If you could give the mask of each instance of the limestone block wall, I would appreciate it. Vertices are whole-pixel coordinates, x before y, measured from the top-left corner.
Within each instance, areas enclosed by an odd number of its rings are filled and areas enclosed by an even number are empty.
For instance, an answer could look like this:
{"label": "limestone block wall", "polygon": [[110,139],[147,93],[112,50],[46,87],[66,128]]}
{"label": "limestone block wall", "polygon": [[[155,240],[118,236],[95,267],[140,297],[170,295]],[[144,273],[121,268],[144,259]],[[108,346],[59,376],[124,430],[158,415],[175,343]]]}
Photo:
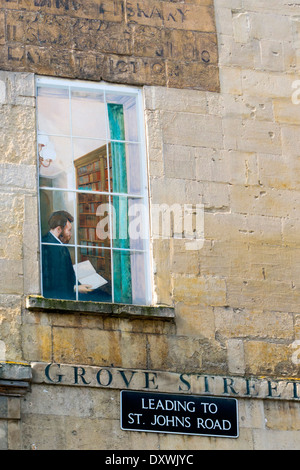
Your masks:
{"label": "limestone block wall", "polygon": [[[144,94],[151,208],[156,204],[204,204],[204,244],[198,250],[186,250],[186,240],[173,236],[168,238],[152,237],[153,277],[154,300],[158,303],[175,307],[175,322],[105,317],[91,315],[32,312],[25,308],[25,295],[39,293],[39,265],[36,164],[34,74],[26,72],[0,71],[0,266],[0,320],[1,360],[69,364],[219,375],[283,378],[299,378],[300,372],[294,345],[300,334],[299,237],[300,220],[299,165],[299,133],[300,105],[294,104],[293,95],[299,87],[299,21],[300,1],[285,5],[279,0],[215,0],[215,9],[219,55],[220,93],[145,85]],[[240,438],[233,440],[194,436],[124,432],[119,429],[119,390],[32,384],[31,392],[22,398],[18,425],[18,444],[8,437],[7,413],[0,416],[0,447],[44,448],[171,449],[277,449],[298,448],[300,428],[299,402],[240,398]]]}
{"label": "limestone block wall", "polygon": [[[168,303],[174,301],[177,309],[177,334],[204,337],[210,341],[210,359],[214,350],[218,360],[212,359],[213,368],[221,372],[297,376],[299,369],[291,360],[293,341],[298,338],[299,310],[298,260],[300,255],[297,236],[299,224],[299,175],[298,122],[300,107],[292,102],[299,71],[298,55],[299,37],[297,5],[282,8],[282,2],[263,3],[242,1],[224,2],[220,0],[215,2],[219,47],[221,93],[170,90],[163,88],[146,88],[148,120],[157,123],[161,132],[149,134],[149,150],[151,182],[151,196],[153,202],[204,204],[204,247],[197,252],[184,250],[184,240],[154,241],[154,253],[167,258],[165,264],[157,266],[156,283],[159,299]],[[202,353],[206,368],[210,366]]]}
{"label": "limestone block wall", "polygon": [[35,122],[35,101],[34,78],[32,74],[8,73],[1,71],[0,76],[1,89],[0,98],[1,115],[0,120],[0,159],[1,163],[0,202],[1,223],[0,236],[0,262],[1,306],[0,315],[2,348],[1,353],[2,358],[13,361],[21,360],[23,356],[22,337],[22,312],[23,296],[32,292],[39,292],[39,278],[38,267],[39,263],[37,221],[36,155]]}

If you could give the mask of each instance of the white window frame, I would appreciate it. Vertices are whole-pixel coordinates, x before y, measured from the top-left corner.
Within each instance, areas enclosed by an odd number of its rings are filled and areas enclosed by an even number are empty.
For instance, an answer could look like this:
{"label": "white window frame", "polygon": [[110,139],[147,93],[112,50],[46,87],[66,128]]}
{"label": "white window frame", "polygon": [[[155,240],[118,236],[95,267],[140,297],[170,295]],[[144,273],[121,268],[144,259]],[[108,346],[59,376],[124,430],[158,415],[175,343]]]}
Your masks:
{"label": "white window frame", "polygon": [[[146,208],[144,233],[149,234],[144,241],[144,250],[127,249],[127,251],[132,252],[136,251],[145,253],[145,305],[151,305],[153,300],[150,248],[150,225],[149,194],[148,164],[146,150],[143,90],[141,88],[108,84],[104,82],[93,82],[70,79],[66,79],[36,76],[35,87],[36,98],[38,95],[38,87],[68,87],[69,91],[69,97],[72,88],[81,89],[88,91],[96,91],[106,93],[112,92],[136,97],[136,102],[138,133],[138,141],[117,141],[125,144],[128,143],[140,144],[141,166],[142,182],[141,180],[142,194],[137,195],[135,194],[126,193],[126,197],[143,199]],[[68,189],[44,187],[40,188],[39,181],[39,171],[37,177],[38,196],[39,218],[39,244],[41,249],[42,245],[40,207],[40,189],[73,192],[75,194],[80,192],[85,193],[86,191],[74,188]],[[96,191],[89,191],[90,193],[99,194],[110,194],[124,196],[123,193]],[[77,244],[77,230],[75,230],[75,239],[74,244],[67,246],[75,248],[75,253],[77,253],[76,248],[81,246]],[[39,169],[38,138],[36,143],[37,165]],[[38,106],[36,106],[36,127],[38,135]],[[111,253],[111,264],[113,261],[112,250],[117,248],[113,248],[111,239],[110,251]],[[74,224],[77,228],[77,215],[75,210],[74,219]],[[42,275],[42,258],[40,257],[40,271]],[[112,285],[112,304],[114,300],[113,284]],[[56,135],[52,136],[69,137],[62,134]],[[72,147],[72,161],[74,161],[73,146]],[[42,279],[41,274],[41,292],[43,292]],[[71,140],[76,137],[71,134]],[[70,112],[70,122],[72,119]],[[78,291],[76,297],[78,300]]]}

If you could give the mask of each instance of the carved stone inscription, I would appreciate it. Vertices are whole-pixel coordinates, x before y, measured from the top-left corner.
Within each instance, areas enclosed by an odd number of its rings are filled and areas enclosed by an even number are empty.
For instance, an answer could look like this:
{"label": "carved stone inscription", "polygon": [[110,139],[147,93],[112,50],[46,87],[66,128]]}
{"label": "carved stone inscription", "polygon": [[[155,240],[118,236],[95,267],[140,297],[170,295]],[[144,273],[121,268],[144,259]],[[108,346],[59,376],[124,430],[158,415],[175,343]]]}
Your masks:
{"label": "carved stone inscription", "polygon": [[32,72],[43,75],[95,80],[105,80],[111,82],[141,85],[158,85],[179,88],[189,88],[212,91],[219,91],[219,83],[217,41],[215,26],[213,0],[189,0],[183,1],[149,0],[0,0],[0,68],[6,70]]}
{"label": "carved stone inscription", "polygon": [[35,362],[31,364],[32,370],[32,382],[56,385],[81,386],[107,388],[126,390],[135,390],[155,392],[190,394],[200,395],[207,394],[211,396],[230,396],[236,398],[251,398],[285,400],[300,400],[300,381],[296,378],[275,379],[264,377],[227,377],[175,372],[131,369],[124,369],[113,367],[63,364]]}

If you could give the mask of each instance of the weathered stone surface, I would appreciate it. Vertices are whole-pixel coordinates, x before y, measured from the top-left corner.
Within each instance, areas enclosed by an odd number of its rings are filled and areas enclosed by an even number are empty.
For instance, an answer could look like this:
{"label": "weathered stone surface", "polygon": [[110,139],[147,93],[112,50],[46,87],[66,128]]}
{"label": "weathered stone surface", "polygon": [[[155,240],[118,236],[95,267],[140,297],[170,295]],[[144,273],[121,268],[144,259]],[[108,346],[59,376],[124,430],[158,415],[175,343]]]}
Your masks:
{"label": "weathered stone surface", "polygon": [[226,288],[225,281],[222,279],[211,277],[191,277],[187,278],[183,276],[176,276],[174,279],[174,297],[176,301],[182,302],[187,296],[189,299],[189,304],[205,305],[210,306],[218,306],[226,304]]}
{"label": "weathered stone surface", "polygon": [[[71,387],[70,392],[74,397],[79,394],[74,389],[79,389],[83,393],[95,394],[95,389],[99,390],[100,397],[105,389],[109,391],[118,390],[136,390],[153,391],[189,395],[227,396],[239,399],[246,398],[275,400],[282,402],[299,402],[299,380],[295,378],[280,378],[276,380],[266,376],[256,377],[235,374],[231,376],[227,374],[212,375],[197,370],[189,372],[175,371],[166,371],[151,369],[146,370],[133,368],[129,369],[104,365],[96,366],[80,365],[76,363],[71,364],[34,362],[32,366],[32,383],[35,384],[48,386],[60,399],[49,413],[55,415],[67,415],[74,406],[71,401],[66,405],[66,409],[62,408],[59,402],[63,400],[63,387]],[[103,417],[116,416],[116,412],[112,411],[104,396],[104,403],[99,402],[97,406],[101,409]],[[74,412],[75,416],[86,417],[90,411],[81,404]],[[46,410],[39,402],[40,414],[48,414]],[[39,387],[33,387],[33,393],[39,393]],[[25,404],[25,409],[30,410],[31,404]],[[257,426],[259,420],[253,416]],[[253,407],[257,405],[250,402]]]}
{"label": "weathered stone surface", "polygon": [[56,76],[96,80],[102,79],[107,81],[138,85],[143,84],[168,86],[178,88],[191,88],[218,91],[219,87],[218,74],[218,53],[214,15],[214,8],[212,2],[194,0],[185,4],[168,1],[151,1],[147,0],[126,2],[122,0],[100,2],[54,1],[28,3],[24,0],[18,3],[12,2],[2,2],[0,12],[0,29],[1,67],[6,70],[31,72]]}
{"label": "weathered stone surface", "polygon": [[[28,391],[32,376],[31,366],[28,364],[20,363],[0,362],[0,396],[13,397],[17,397],[24,396]],[[19,419],[20,417],[19,402],[14,402],[8,401],[3,403],[4,407],[0,413],[0,418],[15,419]]]}
{"label": "weathered stone surface", "polygon": [[[96,448],[224,449],[299,448],[299,417],[296,411],[300,394],[299,374],[300,336],[299,159],[299,2],[283,5],[282,1],[231,0],[157,1],[126,2],[118,1],[1,1],[0,5],[0,66],[4,71],[0,72],[0,209],[2,225],[0,231],[1,294],[0,325],[0,355],[7,361],[37,361],[44,367],[55,361],[50,375],[55,382],[59,377],[55,372],[65,374],[60,385],[41,377],[40,365],[34,364],[35,382],[30,395],[22,400],[21,424],[17,405],[10,410],[2,401],[3,416],[0,420],[0,448]],[[151,246],[153,289],[153,303],[172,307],[172,322],[153,317],[157,309],[138,311],[120,306],[96,314],[93,306],[82,315],[83,306],[45,310],[41,305],[29,310],[25,304],[25,295],[39,294],[39,261],[36,174],[34,75],[28,72],[60,76],[64,76],[144,86],[146,141],[149,160],[150,204],[202,204],[204,209],[204,239],[200,249],[189,251],[175,226],[165,239],[151,218]],[[205,376],[212,395],[229,394],[238,398],[241,436],[236,440],[201,438],[193,436],[128,433],[119,429],[119,390],[127,386],[137,390],[153,390],[157,384],[163,392],[198,393],[205,391]],[[206,31],[212,24],[213,4],[216,12],[217,42],[215,29]],[[100,369],[100,386],[95,376]],[[64,26],[65,36],[58,33]]]}
{"label": "weathered stone surface", "polygon": [[[276,340],[282,339],[291,341],[293,340],[292,331],[293,316],[288,313],[257,311],[253,310],[247,311],[248,310],[223,308],[218,307],[214,309],[215,317],[215,322],[216,328],[219,334],[226,338],[235,338],[238,336],[239,338],[248,337],[260,339],[265,338]],[[262,330],[261,326],[262,322],[265,324],[265,328]]]}
{"label": "weathered stone surface", "polygon": [[143,306],[135,305],[103,303],[79,302],[69,301],[54,299],[46,299],[40,296],[28,296],[26,299],[26,306],[29,310],[34,311],[61,313],[69,313],[70,311],[89,314],[89,315],[94,314],[98,315],[116,317],[143,318],[172,320],[174,317],[174,310],[172,307],[158,306]]}

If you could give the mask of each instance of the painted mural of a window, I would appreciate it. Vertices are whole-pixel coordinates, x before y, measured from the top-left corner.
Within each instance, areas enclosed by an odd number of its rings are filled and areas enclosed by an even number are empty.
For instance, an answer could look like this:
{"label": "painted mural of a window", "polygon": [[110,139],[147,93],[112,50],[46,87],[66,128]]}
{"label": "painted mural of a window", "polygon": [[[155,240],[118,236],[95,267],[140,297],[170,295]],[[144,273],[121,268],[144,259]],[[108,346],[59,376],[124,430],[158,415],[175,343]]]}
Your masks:
{"label": "painted mural of a window", "polygon": [[140,90],[128,88],[51,79],[39,78],[37,82],[37,142],[38,150],[41,248],[42,295],[48,298],[141,304],[149,304],[151,300],[149,281],[148,210],[147,179],[141,96]]}

